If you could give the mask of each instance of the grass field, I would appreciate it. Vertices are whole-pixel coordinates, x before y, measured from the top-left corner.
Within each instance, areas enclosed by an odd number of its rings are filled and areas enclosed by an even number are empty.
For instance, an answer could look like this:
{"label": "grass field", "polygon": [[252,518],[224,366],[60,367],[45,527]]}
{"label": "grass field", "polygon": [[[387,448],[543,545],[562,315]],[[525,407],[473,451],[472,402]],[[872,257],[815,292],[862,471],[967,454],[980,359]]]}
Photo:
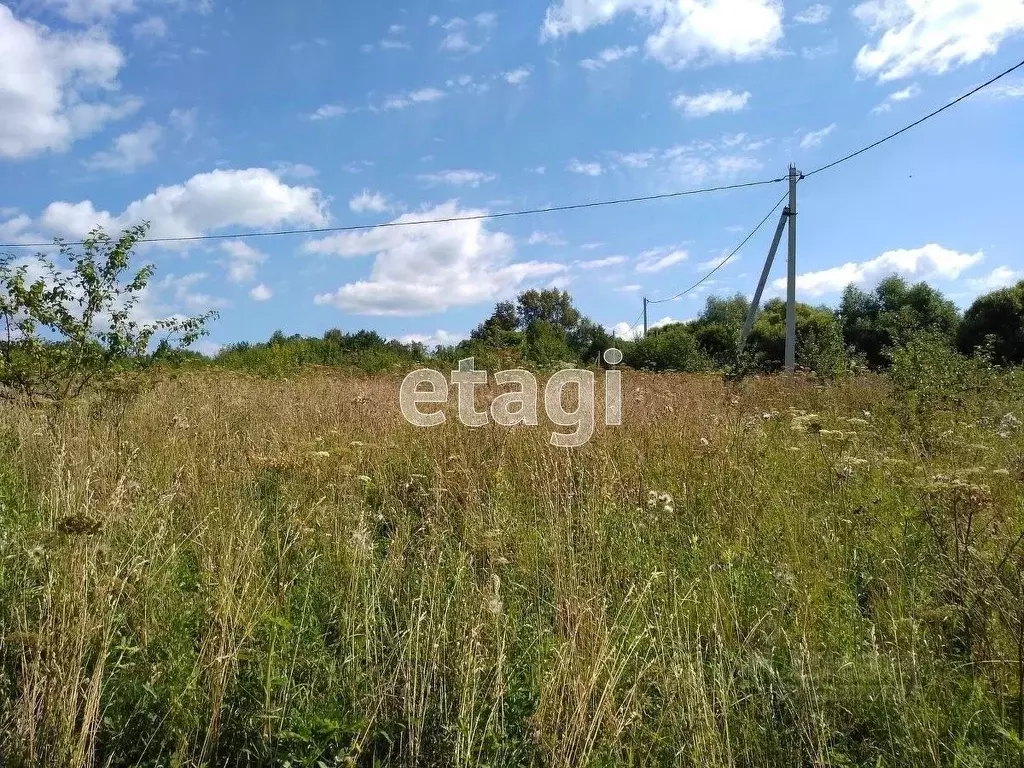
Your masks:
{"label": "grass field", "polygon": [[825,386],[808,379],[761,378],[730,385],[718,377],[624,374],[624,426],[599,429],[587,446],[572,453],[546,445],[550,429],[413,428],[400,419],[397,377],[346,378],[319,372],[277,382],[212,371],[164,377],[134,401],[85,403],[58,414],[0,405],[0,748],[8,766],[392,765],[876,766],[1020,764],[1024,660],[1023,434],[1021,378],[1005,373],[951,396],[867,376]]}

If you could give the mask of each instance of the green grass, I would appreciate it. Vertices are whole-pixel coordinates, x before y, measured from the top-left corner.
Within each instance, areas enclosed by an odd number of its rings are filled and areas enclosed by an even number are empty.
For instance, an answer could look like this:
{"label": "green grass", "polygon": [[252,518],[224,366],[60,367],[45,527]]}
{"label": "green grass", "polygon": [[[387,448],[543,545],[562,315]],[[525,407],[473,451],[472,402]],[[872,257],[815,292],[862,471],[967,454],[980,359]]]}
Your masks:
{"label": "green grass", "polygon": [[1024,609],[1021,536],[1024,434],[1017,424],[1024,386],[1013,372],[961,377],[938,392],[902,379],[859,378],[831,385],[769,377],[726,386],[717,377],[625,375],[625,426],[599,430],[590,444],[572,453],[547,446],[548,429],[415,429],[400,420],[396,377],[333,378],[321,373],[278,382],[208,371],[159,382],[120,416],[85,406],[54,414],[10,407],[0,410],[0,739],[5,764],[26,766],[399,765],[583,766],[1019,765]]}

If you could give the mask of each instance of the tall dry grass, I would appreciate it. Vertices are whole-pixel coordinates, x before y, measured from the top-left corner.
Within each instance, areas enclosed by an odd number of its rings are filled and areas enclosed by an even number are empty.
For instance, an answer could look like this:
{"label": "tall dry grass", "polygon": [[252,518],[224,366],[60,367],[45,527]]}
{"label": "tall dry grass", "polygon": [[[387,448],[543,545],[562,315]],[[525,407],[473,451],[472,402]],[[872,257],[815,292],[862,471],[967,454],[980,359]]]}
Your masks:
{"label": "tall dry grass", "polygon": [[548,429],[413,429],[398,414],[396,377],[336,378],[321,373],[280,383],[211,372],[164,379],[131,404],[91,403],[56,414],[15,408],[0,409],[0,742],[6,764],[55,766],[354,765],[987,765],[1018,762],[1024,646],[1020,569],[1022,439],[1017,423],[1004,417],[1021,392],[986,393],[928,423],[928,440],[877,378],[861,378],[832,386],[770,378],[729,385],[714,377],[625,375],[625,425],[599,431],[585,448],[567,452],[547,445]]}

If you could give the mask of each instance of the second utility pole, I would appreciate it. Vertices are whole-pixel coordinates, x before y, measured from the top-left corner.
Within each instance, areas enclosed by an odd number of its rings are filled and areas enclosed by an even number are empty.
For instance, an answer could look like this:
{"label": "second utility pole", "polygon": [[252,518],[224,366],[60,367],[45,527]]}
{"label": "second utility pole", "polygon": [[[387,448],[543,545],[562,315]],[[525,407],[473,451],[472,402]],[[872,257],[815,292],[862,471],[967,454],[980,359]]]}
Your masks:
{"label": "second utility pole", "polygon": [[797,241],[796,236],[797,206],[796,191],[800,173],[792,163],[789,167],[788,242],[787,306],[786,323],[785,368],[788,373],[795,373],[796,345],[796,251]]}
{"label": "second utility pole", "polygon": [[647,297],[643,297],[643,335],[646,339],[648,328],[648,301]]}

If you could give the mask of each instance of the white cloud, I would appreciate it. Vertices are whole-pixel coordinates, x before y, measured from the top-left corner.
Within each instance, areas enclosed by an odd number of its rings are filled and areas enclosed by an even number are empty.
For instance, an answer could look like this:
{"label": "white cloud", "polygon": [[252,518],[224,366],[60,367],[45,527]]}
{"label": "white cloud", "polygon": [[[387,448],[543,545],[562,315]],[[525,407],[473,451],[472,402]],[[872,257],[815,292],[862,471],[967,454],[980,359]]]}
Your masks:
{"label": "white cloud", "polygon": [[596,57],[584,59],[580,61],[580,66],[591,71],[597,71],[605,68],[610,64],[633,56],[640,51],[637,46],[619,47],[608,47],[601,51]]}
{"label": "white cloud", "polygon": [[534,231],[527,240],[528,245],[532,245],[545,244],[553,246],[564,246],[567,244],[565,240],[557,234],[538,231]]}
{"label": "white cloud", "polygon": [[806,8],[795,15],[794,19],[797,23],[815,25],[823,23],[830,17],[831,11],[831,7],[823,4],[814,4]]}
{"label": "white cloud", "polygon": [[274,165],[274,170],[280,177],[298,180],[307,180],[318,176],[318,171],[313,167],[303,163],[284,162],[280,162]]}
{"label": "white cloud", "polygon": [[638,292],[642,290],[642,286],[638,284],[621,285],[613,290],[617,292],[629,293]]}
{"label": "white cloud", "polygon": [[409,334],[399,337],[399,341],[404,344],[420,343],[429,350],[433,349],[437,346],[450,346],[455,345],[468,338],[468,333],[450,332],[439,329],[432,334]]}
{"label": "white cloud", "polygon": [[418,175],[417,178],[422,182],[433,185],[440,184],[447,184],[455,186],[466,186],[474,188],[478,187],[482,184],[496,179],[496,175],[474,170],[458,169],[456,170],[446,170],[435,173]]}
{"label": "white cloud", "polygon": [[997,98],[1019,98],[1024,97],[1024,82],[1013,83],[1009,82],[1007,83],[997,83],[991,86],[986,90],[989,96]]}
{"label": "white cloud", "polygon": [[774,51],[783,34],[782,23],[782,4],[780,0],[555,0],[548,9],[541,33],[542,39],[556,39],[609,23],[619,15],[633,14],[654,28],[644,44],[648,55],[672,69],[703,62],[758,59]]}
{"label": "white cloud", "polygon": [[383,103],[378,109],[386,111],[401,110],[406,108],[415,104],[432,102],[445,98],[445,92],[437,88],[427,87],[403,94],[394,95],[387,97]]}
{"label": "white cloud", "polygon": [[639,152],[624,153],[616,152],[611,153],[615,165],[632,169],[637,169],[646,168],[655,160],[656,156],[654,152],[647,151]]}
{"label": "white cloud", "polygon": [[382,213],[387,211],[391,208],[386,198],[383,194],[365,189],[350,200],[349,205],[350,209],[356,213],[363,213],[367,212]]}
{"label": "white cloud", "polygon": [[574,157],[569,163],[567,168],[570,172],[594,177],[599,176],[603,173],[603,169],[600,163],[596,162],[583,163]]}
{"label": "white cloud", "polygon": [[1024,279],[1024,271],[1016,270],[1004,265],[997,267],[988,274],[980,278],[971,279],[969,283],[973,290],[980,292],[988,292],[1011,286]]}
{"label": "white cloud", "polygon": [[519,85],[525,82],[529,78],[531,73],[530,70],[524,67],[521,67],[514,70],[503,73],[503,76],[506,82],[512,85]]}
{"label": "white cloud", "polygon": [[[497,15],[488,11],[477,15],[474,19],[474,25],[478,29],[474,32],[470,23],[459,17],[455,17],[444,24],[443,28],[447,33],[439,46],[440,50],[455,54],[470,54],[479,52],[490,39],[490,33],[497,25]],[[482,33],[484,37],[481,42],[471,42],[471,35],[475,36]]]}
{"label": "white cloud", "polygon": [[18,20],[7,6],[0,4],[0,51],[4,51],[0,72],[0,156],[15,159],[26,158],[48,150],[65,152],[74,140],[95,132],[111,121],[122,118],[140,109],[141,101],[132,97],[107,100],[120,89],[117,77],[124,63],[123,53],[98,28],[82,32],[55,32],[40,24]]}
{"label": "white cloud", "polygon": [[687,260],[689,255],[685,250],[675,250],[665,253],[661,248],[641,253],[636,267],[636,271],[642,273],[655,273],[663,270]]}
{"label": "white cloud", "polygon": [[182,141],[186,143],[190,141],[195,135],[197,128],[197,122],[198,112],[197,108],[185,109],[176,108],[171,110],[169,117],[170,125],[176,130],[182,134]]}
{"label": "white cloud", "polygon": [[915,98],[921,93],[920,87],[916,84],[912,84],[907,87],[889,94],[884,101],[872,109],[872,113],[881,113],[890,111],[892,104]]}
{"label": "white cloud", "polygon": [[806,133],[800,141],[800,147],[803,149],[811,149],[820,146],[825,138],[831,134],[837,126],[836,122],[829,125],[819,130]]}
{"label": "white cloud", "polygon": [[876,76],[883,81],[895,80],[921,73],[938,74],[996,53],[1005,38],[1024,31],[1024,4],[1018,0],[866,0],[853,9],[854,14],[878,40],[863,46],[855,58],[855,68],[861,76]]}
{"label": "white cloud", "polygon": [[229,255],[228,270],[228,277],[230,281],[237,283],[244,283],[253,281],[256,277],[258,266],[267,260],[266,254],[240,240],[234,240],[221,243],[221,248]]}
{"label": "white cloud", "polygon": [[411,50],[411,46],[407,43],[403,41],[386,38],[380,41],[379,46],[382,50]]}
{"label": "white cloud", "polygon": [[625,263],[629,260],[625,256],[617,255],[600,259],[584,261],[576,261],[575,265],[584,270],[601,269],[613,266],[617,266]]}
{"label": "white cloud", "polygon": [[686,116],[698,118],[721,112],[736,112],[742,110],[747,104],[751,95],[749,92],[736,93],[731,90],[717,90],[692,96],[680,93],[673,100],[673,105],[678,109],[682,110]]}
{"label": "white cloud", "polygon": [[264,302],[272,298],[273,292],[265,284],[261,283],[250,290],[249,295],[255,301],[260,302]]}
{"label": "white cloud", "polygon": [[389,27],[388,34],[393,35],[397,35],[401,34],[405,31],[406,27],[400,24],[393,24]]}
{"label": "white cloud", "polygon": [[[644,328],[642,322],[632,326],[626,322],[620,322],[613,326],[612,331],[613,335],[617,338],[627,340],[636,340],[642,337]],[[662,327],[683,321],[667,316],[649,324],[649,330]]]}
{"label": "white cloud", "polygon": [[320,107],[314,112],[308,115],[308,119],[315,121],[343,116],[356,111],[342,105],[332,104],[327,104]]}
{"label": "white cloud", "polygon": [[134,0],[43,0],[45,4],[53,8],[68,20],[75,23],[88,24],[101,21],[109,21],[118,14],[130,13],[136,10]]}
{"label": "white cloud", "polygon": [[230,227],[266,228],[286,223],[325,226],[329,220],[321,193],[317,188],[285,185],[271,170],[260,168],[242,170],[218,170],[193,176],[183,184],[161,187],[144,198],[131,203],[118,215],[99,210],[88,200],[76,203],[60,201],[49,204],[39,219],[41,225],[61,235],[81,237],[99,223],[109,231],[146,220],[152,222],[149,237],[191,237]]}
{"label": "white cloud", "polygon": [[123,173],[130,173],[156,160],[156,146],[163,136],[163,128],[149,121],[137,131],[121,135],[116,138],[111,149],[98,152],[82,162],[84,166],[92,170],[110,170]]}
{"label": "white cloud", "polygon": [[168,33],[168,28],[164,19],[158,16],[153,16],[133,25],[132,32],[136,39],[143,40],[156,40],[165,38]]}
{"label": "white cloud", "polygon": [[[797,277],[797,291],[803,295],[816,296],[842,291],[849,283],[861,284],[895,274],[924,279],[934,278],[957,279],[963,271],[979,263],[983,257],[982,251],[972,254],[957,252],[932,243],[918,248],[887,251],[875,258],[864,262],[849,262],[833,268],[801,274]],[[785,290],[785,279],[781,278],[772,283],[776,290]]]}
{"label": "white cloud", "polygon": [[[359,233],[343,233],[307,243],[303,248],[308,252],[351,257],[374,254],[374,264],[369,278],[344,285],[333,292],[317,295],[314,302],[321,305],[332,305],[344,311],[376,315],[413,315],[444,311],[452,307],[470,305],[510,295],[526,283],[565,272],[565,265],[547,262],[512,262],[515,242],[507,233],[489,231],[482,220],[463,221],[381,228]],[[488,212],[482,209],[459,209],[456,201],[449,201],[434,208],[403,215],[394,221],[401,223],[484,215]]]}

